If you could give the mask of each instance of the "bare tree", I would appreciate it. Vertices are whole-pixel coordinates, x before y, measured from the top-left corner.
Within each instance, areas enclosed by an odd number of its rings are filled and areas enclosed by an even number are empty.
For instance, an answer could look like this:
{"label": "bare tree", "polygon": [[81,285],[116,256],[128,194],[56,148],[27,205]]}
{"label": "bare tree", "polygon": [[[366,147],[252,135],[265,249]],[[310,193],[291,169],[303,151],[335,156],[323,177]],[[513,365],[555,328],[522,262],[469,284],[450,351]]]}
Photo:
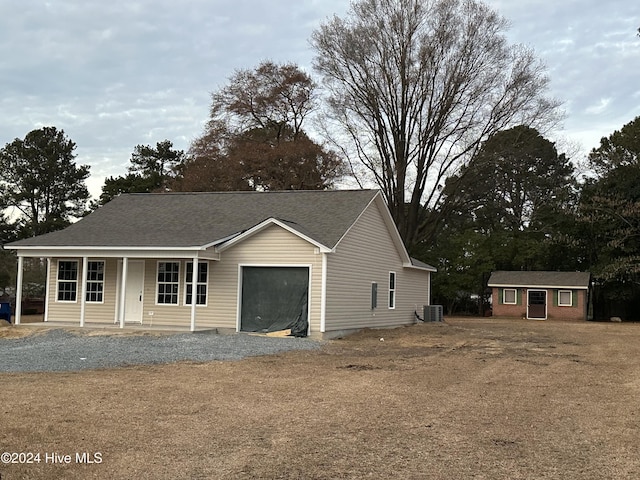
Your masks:
{"label": "bare tree", "polygon": [[212,95],[210,119],[203,135],[192,143],[187,160],[172,188],[180,190],[226,190],[323,189],[328,188],[343,175],[343,161],[336,153],[313,141],[303,130],[304,119],[317,107],[316,85],[309,75],[293,64],[276,64],[266,61],[253,70],[240,70],[234,73],[227,85]]}
{"label": "bare tree", "polygon": [[225,124],[233,133],[237,133],[255,129],[289,128],[296,135],[301,131],[304,120],[317,105],[315,95],[316,85],[309,75],[302,71],[296,64],[288,63],[279,65],[269,61],[264,61],[253,70],[245,69],[236,71],[227,85],[212,95],[211,122]]}
{"label": "bare tree", "polygon": [[362,182],[373,179],[381,189],[402,235],[409,248],[432,238],[438,225],[444,180],[465,163],[491,134],[514,125],[531,125],[544,132],[550,122],[558,119],[559,102],[545,97],[548,83],[544,67],[526,47],[508,45],[503,33],[507,26],[506,20],[483,3],[471,0],[356,0],[345,18],[334,17],[322,25],[313,33],[311,41],[317,53],[313,66],[322,76],[328,92],[328,109],[324,124],[335,144],[343,146],[343,152],[354,169],[359,165],[364,166],[366,177],[359,176]]}

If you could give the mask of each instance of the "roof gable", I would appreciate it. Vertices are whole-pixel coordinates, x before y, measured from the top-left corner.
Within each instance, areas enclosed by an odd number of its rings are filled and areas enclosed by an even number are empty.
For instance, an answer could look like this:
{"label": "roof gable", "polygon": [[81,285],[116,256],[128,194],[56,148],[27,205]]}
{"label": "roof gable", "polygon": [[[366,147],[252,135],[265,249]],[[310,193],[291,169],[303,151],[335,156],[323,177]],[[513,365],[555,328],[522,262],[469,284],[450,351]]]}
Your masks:
{"label": "roof gable", "polygon": [[126,194],[118,197],[81,220],[63,230],[15,242],[6,246],[10,248],[46,247],[171,248],[200,247],[214,245],[227,241],[270,220],[276,220],[314,243],[332,249],[363,211],[380,192],[373,190],[337,190],[333,191],[230,192],[147,194]]}
{"label": "roof gable", "polygon": [[219,243],[218,251],[223,251],[250,237],[272,225],[276,225],[306,241],[312,244],[324,252],[331,252],[330,248],[316,241],[308,235],[303,232],[302,229],[298,228],[298,225],[291,222],[281,221],[275,218],[271,218],[229,239]]}
{"label": "roof gable", "polygon": [[488,287],[537,287],[560,288],[587,289],[590,283],[590,272],[565,272],[543,271],[496,271],[491,274],[488,283]]}

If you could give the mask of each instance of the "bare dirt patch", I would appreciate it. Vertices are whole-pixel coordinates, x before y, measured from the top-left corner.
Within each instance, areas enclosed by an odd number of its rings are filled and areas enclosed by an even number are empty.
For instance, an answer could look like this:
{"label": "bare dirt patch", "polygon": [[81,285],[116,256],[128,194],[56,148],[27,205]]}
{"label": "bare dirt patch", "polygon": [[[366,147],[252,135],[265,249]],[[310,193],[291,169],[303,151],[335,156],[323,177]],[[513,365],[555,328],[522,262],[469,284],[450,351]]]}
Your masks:
{"label": "bare dirt patch", "polygon": [[[34,330],[24,328],[10,324],[4,319],[0,319],[0,339],[5,338],[18,338],[33,334]],[[33,315],[31,316],[25,316],[20,320],[26,324],[38,324],[43,323],[43,315]],[[11,321],[14,321],[13,316]]]}
{"label": "bare dirt patch", "polygon": [[[64,373],[0,374],[0,451],[40,453],[40,464],[0,464],[2,479],[101,478],[278,479],[468,479],[573,479],[640,478],[640,403],[640,324],[567,323],[485,319],[449,319],[443,324],[423,324],[391,330],[371,330],[328,343],[320,350],[252,358],[236,362],[186,363]],[[45,454],[54,455],[72,455],[70,464],[46,463]],[[98,452],[101,463],[79,464],[84,451],[90,460]]]}
{"label": "bare dirt patch", "polygon": [[[44,322],[44,315],[40,314],[36,315],[26,315],[21,317],[21,325],[10,324],[0,319],[0,339],[5,338],[20,338],[31,335],[42,334],[52,329],[58,329],[63,328],[77,335],[96,336],[110,335],[127,336],[155,336],[176,334],[175,330],[165,329],[167,330],[160,329],[148,330],[127,328],[129,329],[120,329],[113,326],[108,326],[101,328],[82,328],[77,325],[64,327],[58,326],[51,327],[48,323]],[[12,322],[16,321],[12,316]]]}

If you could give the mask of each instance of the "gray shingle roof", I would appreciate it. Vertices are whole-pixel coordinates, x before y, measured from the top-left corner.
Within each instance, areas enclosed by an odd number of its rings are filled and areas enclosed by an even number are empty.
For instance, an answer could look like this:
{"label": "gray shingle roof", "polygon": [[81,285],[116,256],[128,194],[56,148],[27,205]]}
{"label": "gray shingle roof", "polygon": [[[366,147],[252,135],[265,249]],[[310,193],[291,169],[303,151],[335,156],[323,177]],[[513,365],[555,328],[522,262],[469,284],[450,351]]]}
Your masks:
{"label": "gray shingle roof", "polygon": [[413,266],[419,267],[422,268],[436,272],[437,270],[436,268],[419,260],[415,258],[411,257],[410,260]]}
{"label": "gray shingle roof", "polygon": [[543,271],[496,271],[491,274],[488,283],[488,287],[498,287],[502,286],[509,287],[561,287],[588,288],[590,280],[590,272],[565,272]]}
{"label": "gray shingle roof", "polygon": [[121,195],[89,215],[63,230],[15,242],[9,246],[61,247],[190,247],[207,245],[240,233],[270,218],[278,219],[325,246],[333,248],[377,194],[378,190],[338,190],[332,191],[227,192],[205,193],[132,194]]}

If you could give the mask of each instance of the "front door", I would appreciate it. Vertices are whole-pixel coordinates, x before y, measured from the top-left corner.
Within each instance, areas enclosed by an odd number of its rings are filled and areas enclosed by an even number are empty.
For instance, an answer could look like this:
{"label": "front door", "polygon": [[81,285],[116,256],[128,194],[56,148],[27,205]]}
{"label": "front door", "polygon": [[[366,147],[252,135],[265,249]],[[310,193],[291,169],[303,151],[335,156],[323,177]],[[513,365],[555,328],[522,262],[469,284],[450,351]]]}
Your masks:
{"label": "front door", "polygon": [[547,301],[547,290],[528,290],[528,301],[527,318],[532,319],[546,319]]}
{"label": "front door", "polygon": [[144,276],[144,262],[140,261],[128,261],[125,300],[125,314],[124,318],[125,322],[133,322],[142,323],[143,313],[143,298]]}

